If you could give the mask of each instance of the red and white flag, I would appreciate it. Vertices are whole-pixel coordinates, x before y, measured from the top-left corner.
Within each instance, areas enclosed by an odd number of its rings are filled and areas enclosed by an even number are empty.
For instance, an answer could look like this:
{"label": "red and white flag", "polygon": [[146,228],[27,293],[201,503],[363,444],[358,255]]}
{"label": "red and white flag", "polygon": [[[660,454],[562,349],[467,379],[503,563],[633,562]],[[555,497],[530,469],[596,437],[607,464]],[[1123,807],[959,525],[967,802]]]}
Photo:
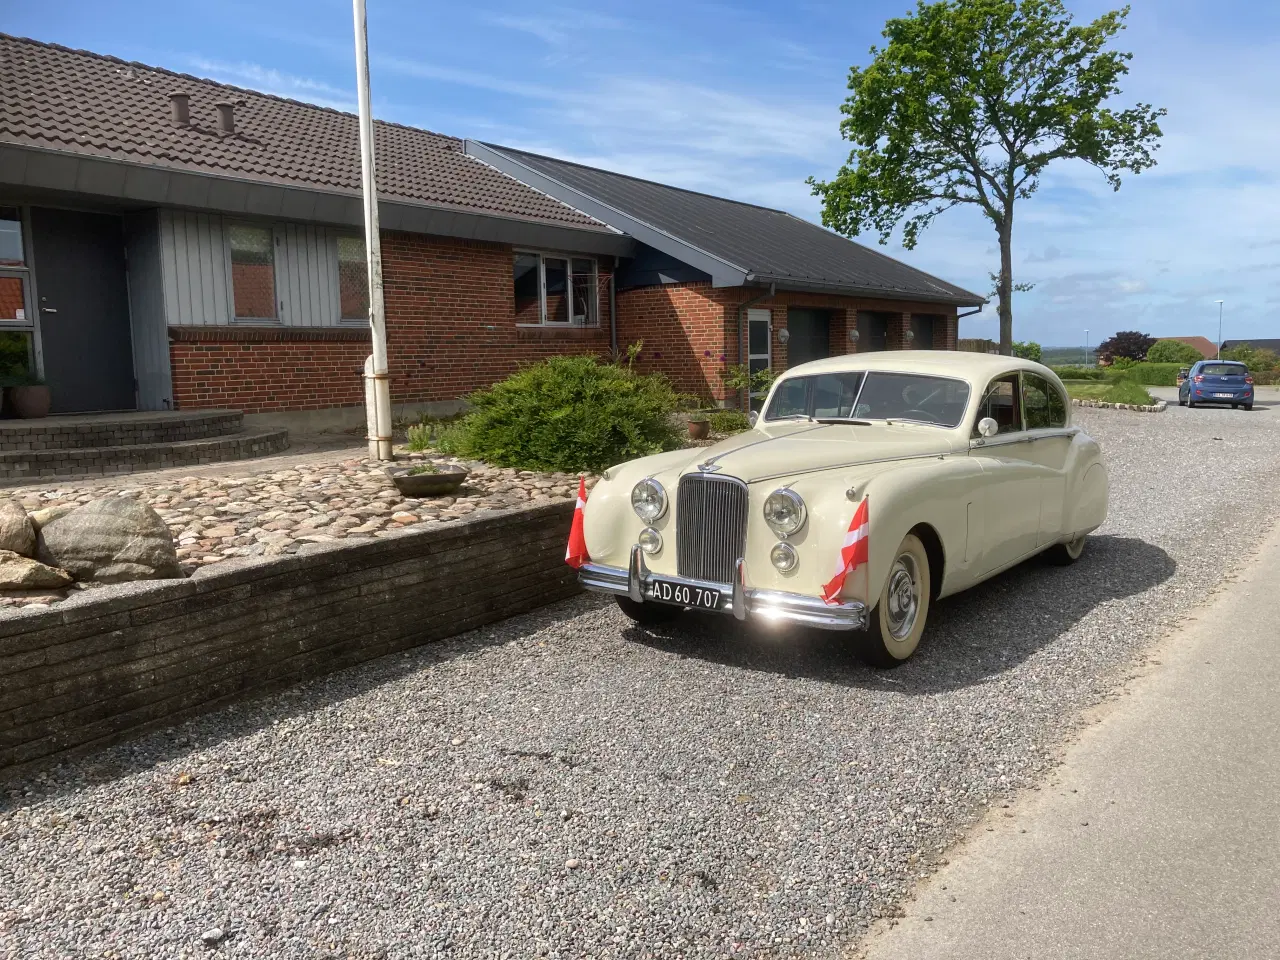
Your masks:
{"label": "red and white flag", "polygon": [[868,561],[869,553],[868,530],[868,499],[864,497],[855,513],[843,542],[835,576],[823,587],[823,598],[826,603],[833,605],[840,602],[839,597],[849,574]]}
{"label": "red and white flag", "polygon": [[584,478],[580,477],[579,490],[571,527],[565,559],[568,564],[576,569],[589,561],[584,531],[584,509],[587,497]]}

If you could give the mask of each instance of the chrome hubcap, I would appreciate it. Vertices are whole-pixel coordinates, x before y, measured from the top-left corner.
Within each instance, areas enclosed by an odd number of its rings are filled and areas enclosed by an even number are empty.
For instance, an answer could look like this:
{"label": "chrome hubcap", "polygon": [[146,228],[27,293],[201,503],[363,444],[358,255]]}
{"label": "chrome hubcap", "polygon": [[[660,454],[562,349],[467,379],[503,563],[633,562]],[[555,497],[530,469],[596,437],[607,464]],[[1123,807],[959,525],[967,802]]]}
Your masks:
{"label": "chrome hubcap", "polygon": [[890,572],[887,589],[886,606],[889,632],[895,640],[904,640],[912,631],[918,614],[920,594],[918,568],[914,557],[909,554],[903,554],[895,562]]}

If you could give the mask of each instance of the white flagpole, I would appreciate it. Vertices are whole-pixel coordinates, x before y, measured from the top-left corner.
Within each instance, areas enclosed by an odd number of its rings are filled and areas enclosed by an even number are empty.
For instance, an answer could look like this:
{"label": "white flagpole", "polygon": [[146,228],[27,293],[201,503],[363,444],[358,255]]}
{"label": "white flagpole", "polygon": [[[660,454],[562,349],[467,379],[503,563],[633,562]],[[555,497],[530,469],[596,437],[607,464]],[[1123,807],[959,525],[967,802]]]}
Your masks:
{"label": "white flagpole", "polygon": [[392,461],[392,424],[385,323],[385,311],[376,186],[373,126],[370,101],[370,86],[368,60],[367,23],[365,0],[353,0],[363,195],[364,207],[372,350],[372,391],[366,390],[366,405],[372,400],[372,408],[367,410],[367,421],[377,429],[368,436],[369,456],[374,459]]}

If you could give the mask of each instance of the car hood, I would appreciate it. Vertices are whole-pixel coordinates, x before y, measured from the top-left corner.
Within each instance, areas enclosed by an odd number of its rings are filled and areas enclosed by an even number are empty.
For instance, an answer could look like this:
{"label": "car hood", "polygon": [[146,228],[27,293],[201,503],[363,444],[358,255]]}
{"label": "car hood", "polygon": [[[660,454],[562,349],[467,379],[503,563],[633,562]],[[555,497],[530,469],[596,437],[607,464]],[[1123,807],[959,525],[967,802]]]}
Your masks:
{"label": "car hood", "polygon": [[896,459],[947,455],[958,451],[954,431],[916,425],[875,423],[870,425],[836,424],[827,425],[799,422],[753,429],[701,450],[677,471],[681,474],[703,470],[736,477],[748,482],[821,470]]}

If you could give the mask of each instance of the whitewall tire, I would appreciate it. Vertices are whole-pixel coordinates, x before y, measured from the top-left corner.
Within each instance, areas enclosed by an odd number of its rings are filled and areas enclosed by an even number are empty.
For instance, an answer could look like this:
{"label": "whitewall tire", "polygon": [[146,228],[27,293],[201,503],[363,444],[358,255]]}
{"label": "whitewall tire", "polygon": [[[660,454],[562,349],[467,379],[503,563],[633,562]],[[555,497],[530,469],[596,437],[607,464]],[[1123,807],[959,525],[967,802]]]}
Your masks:
{"label": "whitewall tire", "polygon": [[923,544],[915,535],[908,533],[897,550],[875,608],[871,611],[869,627],[861,637],[860,656],[870,665],[882,668],[896,667],[911,657],[916,651],[925,627],[931,600],[931,574],[928,556]]}

